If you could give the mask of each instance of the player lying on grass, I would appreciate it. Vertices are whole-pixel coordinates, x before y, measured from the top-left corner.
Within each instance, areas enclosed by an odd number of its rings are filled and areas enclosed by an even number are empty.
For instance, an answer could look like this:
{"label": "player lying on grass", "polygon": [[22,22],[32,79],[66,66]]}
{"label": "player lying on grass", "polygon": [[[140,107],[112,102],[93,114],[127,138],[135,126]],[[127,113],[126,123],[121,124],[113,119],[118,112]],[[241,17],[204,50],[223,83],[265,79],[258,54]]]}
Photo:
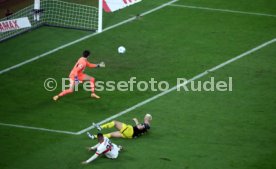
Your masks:
{"label": "player lying on grass", "polygon": [[95,94],[95,78],[83,73],[84,69],[85,71],[86,66],[92,68],[105,67],[105,63],[104,62],[98,63],[100,64],[95,64],[88,62],[87,58],[89,57],[90,53],[90,51],[86,50],[83,53],[82,57],[80,58],[79,59],[72,70],[69,76],[70,80],[70,88],[61,92],[61,93],[53,97],[53,100],[57,100],[61,97],[73,92],[74,91],[74,87],[76,83],[82,83],[82,81],[90,81],[91,90],[92,92],[91,97],[96,98],[100,98],[99,96]]}
{"label": "player lying on grass", "polygon": [[[147,132],[150,128],[150,123],[152,119],[152,117],[150,114],[146,114],[144,118],[144,122],[142,123],[138,123],[140,122],[136,119],[138,118],[133,118],[134,122],[135,122],[135,126],[129,125],[118,121],[114,121],[104,124],[100,126],[94,123],[93,123],[96,128],[100,131],[103,129],[107,128],[111,128],[115,127],[118,131],[116,131],[106,134],[104,134],[105,137],[109,138],[113,137],[116,138],[134,138],[138,137]],[[91,135],[88,131],[87,133],[88,137],[92,139],[98,138],[97,137],[97,135]]]}
{"label": "player lying on grass", "polygon": [[92,157],[87,160],[82,162],[82,164],[87,164],[95,160],[99,155],[104,154],[107,158],[116,159],[118,157],[120,149],[121,150],[122,150],[122,146],[118,146],[110,141],[108,138],[104,137],[102,133],[98,133],[97,136],[98,140],[98,144],[92,147],[88,147],[88,149],[89,151],[96,150],[96,152]]}

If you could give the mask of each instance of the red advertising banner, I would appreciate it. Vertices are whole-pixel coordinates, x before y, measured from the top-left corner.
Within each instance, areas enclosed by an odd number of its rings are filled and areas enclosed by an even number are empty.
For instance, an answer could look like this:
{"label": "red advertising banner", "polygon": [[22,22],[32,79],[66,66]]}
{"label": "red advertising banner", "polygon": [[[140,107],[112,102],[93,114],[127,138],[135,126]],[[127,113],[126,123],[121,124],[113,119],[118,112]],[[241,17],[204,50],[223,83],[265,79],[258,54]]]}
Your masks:
{"label": "red advertising banner", "polygon": [[142,1],[143,0],[103,0],[103,7],[106,13],[107,12],[113,12],[117,10],[122,9],[129,6]]}

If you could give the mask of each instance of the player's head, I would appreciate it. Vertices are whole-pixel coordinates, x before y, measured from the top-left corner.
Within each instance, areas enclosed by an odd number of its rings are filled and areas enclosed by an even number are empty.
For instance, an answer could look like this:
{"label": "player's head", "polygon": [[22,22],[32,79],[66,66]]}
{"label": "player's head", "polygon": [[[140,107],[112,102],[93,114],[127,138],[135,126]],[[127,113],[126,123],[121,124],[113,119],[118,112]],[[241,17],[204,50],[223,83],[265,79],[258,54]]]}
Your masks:
{"label": "player's head", "polygon": [[89,50],[85,50],[84,52],[83,50],[83,57],[88,58],[90,54],[90,51]]}
{"label": "player's head", "polygon": [[150,114],[146,114],[144,118],[144,123],[150,124],[150,123],[152,120],[152,116]]}
{"label": "player's head", "polygon": [[100,143],[104,141],[104,137],[102,133],[98,133],[97,136],[98,142],[100,142]]}

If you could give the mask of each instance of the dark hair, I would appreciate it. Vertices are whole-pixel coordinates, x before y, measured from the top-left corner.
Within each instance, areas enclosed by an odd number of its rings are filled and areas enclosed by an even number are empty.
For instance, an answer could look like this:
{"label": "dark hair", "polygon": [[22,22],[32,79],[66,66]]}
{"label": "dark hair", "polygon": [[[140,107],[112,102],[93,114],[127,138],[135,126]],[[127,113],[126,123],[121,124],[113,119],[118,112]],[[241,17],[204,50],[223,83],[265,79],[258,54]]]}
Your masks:
{"label": "dark hair", "polygon": [[90,51],[89,50],[85,50],[83,53],[83,57],[87,58],[90,54]]}
{"label": "dark hair", "polygon": [[103,137],[103,134],[102,133],[98,133],[97,136],[99,138]]}

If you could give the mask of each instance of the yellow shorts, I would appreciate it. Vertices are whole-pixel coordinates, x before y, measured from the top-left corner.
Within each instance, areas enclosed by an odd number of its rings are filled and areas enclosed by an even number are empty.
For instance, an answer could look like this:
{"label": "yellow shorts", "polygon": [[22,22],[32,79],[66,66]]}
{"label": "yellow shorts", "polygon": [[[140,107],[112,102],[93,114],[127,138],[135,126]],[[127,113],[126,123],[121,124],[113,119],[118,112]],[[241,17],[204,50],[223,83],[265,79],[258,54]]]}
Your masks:
{"label": "yellow shorts", "polygon": [[123,136],[123,138],[132,138],[134,131],[133,132],[133,127],[130,125],[128,125],[124,123],[122,125],[122,130],[121,128],[120,132]]}

